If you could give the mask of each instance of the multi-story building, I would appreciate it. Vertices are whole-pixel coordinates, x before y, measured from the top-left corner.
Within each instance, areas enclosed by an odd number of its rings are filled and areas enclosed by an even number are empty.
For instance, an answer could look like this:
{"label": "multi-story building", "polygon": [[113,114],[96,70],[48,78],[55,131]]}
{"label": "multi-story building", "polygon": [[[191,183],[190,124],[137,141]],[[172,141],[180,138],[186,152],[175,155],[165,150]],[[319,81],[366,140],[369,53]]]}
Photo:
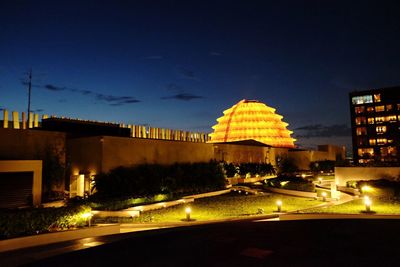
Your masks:
{"label": "multi-story building", "polygon": [[368,164],[375,163],[400,164],[400,87],[391,87],[389,88],[374,89],[365,91],[357,91],[350,93],[350,106],[352,133],[353,155],[355,164]]}

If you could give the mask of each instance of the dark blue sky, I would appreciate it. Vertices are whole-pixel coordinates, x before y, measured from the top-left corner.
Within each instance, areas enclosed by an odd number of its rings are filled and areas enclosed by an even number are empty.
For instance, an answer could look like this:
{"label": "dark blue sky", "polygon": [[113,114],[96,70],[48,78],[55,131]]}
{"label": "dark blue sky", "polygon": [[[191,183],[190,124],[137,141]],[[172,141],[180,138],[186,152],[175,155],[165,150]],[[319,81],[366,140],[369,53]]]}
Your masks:
{"label": "dark blue sky", "polygon": [[348,93],[354,89],[400,85],[400,10],[396,2],[380,1],[283,1],[35,1],[1,0],[0,8],[0,108],[23,111],[27,108],[27,89],[23,84],[24,74],[32,66],[34,79],[32,107],[40,113],[88,119],[150,125],[160,127],[210,132],[216,118],[222,115],[222,111],[244,98],[257,99],[277,109],[298,137],[298,144],[308,146],[326,142],[350,144]]}

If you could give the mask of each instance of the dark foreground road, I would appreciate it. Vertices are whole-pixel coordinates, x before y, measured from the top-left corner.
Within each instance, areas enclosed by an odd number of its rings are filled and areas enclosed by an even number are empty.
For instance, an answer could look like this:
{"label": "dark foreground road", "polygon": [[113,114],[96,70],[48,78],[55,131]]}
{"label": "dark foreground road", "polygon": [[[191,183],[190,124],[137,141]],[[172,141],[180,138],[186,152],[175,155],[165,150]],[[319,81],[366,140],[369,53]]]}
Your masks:
{"label": "dark foreground road", "polygon": [[33,262],[30,266],[336,266],[400,266],[400,220],[311,220],[304,221],[254,222],[250,221],[223,223],[174,229],[168,229],[137,233],[125,234],[127,238],[96,247],[63,254]]}

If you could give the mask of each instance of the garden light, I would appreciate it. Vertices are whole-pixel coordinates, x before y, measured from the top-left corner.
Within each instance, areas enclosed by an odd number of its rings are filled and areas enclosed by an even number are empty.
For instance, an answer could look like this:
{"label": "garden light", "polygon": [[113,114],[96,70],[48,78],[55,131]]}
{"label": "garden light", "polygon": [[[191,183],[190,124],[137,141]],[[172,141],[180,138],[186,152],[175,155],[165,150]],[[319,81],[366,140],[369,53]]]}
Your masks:
{"label": "garden light", "polygon": [[85,213],[84,213],[80,216],[84,219],[87,219],[91,217],[92,217],[92,213],[91,212],[87,212]]}
{"label": "garden light", "polygon": [[326,201],[327,193],[326,192],[322,192],[322,195],[321,193],[324,203]]}
{"label": "garden light", "polygon": [[190,217],[191,213],[191,208],[189,207],[188,206],[185,210],[186,216],[186,220],[189,221],[192,219]]}
{"label": "garden light", "polygon": [[322,178],[320,177],[318,179],[320,185],[322,182]]}
{"label": "garden light", "polygon": [[91,219],[93,215],[91,211],[89,212],[83,213],[81,216],[83,219],[88,220],[88,225],[90,228],[91,224]]}
{"label": "garden light", "polygon": [[369,197],[367,196],[365,196],[364,199],[364,201],[366,212],[370,212],[371,210],[371,205],[372,203]]}
{"label": "garden light", "polygon": [[282,205],[282,201],[280,200],[279,199],[276,203],[277,207],[277,211],[280,212],[281,212]]}

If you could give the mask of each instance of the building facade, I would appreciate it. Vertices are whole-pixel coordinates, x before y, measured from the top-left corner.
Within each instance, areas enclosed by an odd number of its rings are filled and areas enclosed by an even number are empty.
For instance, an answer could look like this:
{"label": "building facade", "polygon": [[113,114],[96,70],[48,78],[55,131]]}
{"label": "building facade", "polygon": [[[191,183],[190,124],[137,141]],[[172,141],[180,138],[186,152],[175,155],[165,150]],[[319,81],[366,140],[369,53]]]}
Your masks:
{"label": "building facade", "polygon": [[389,88],[374,89],[365,91],[358,91],[350,93],[350,107],[352,135],[353,153],[354,163],[363,165],[366,164],[377,164],[398,165],[400,162],[400,116],[400,87],[393,87]]}

